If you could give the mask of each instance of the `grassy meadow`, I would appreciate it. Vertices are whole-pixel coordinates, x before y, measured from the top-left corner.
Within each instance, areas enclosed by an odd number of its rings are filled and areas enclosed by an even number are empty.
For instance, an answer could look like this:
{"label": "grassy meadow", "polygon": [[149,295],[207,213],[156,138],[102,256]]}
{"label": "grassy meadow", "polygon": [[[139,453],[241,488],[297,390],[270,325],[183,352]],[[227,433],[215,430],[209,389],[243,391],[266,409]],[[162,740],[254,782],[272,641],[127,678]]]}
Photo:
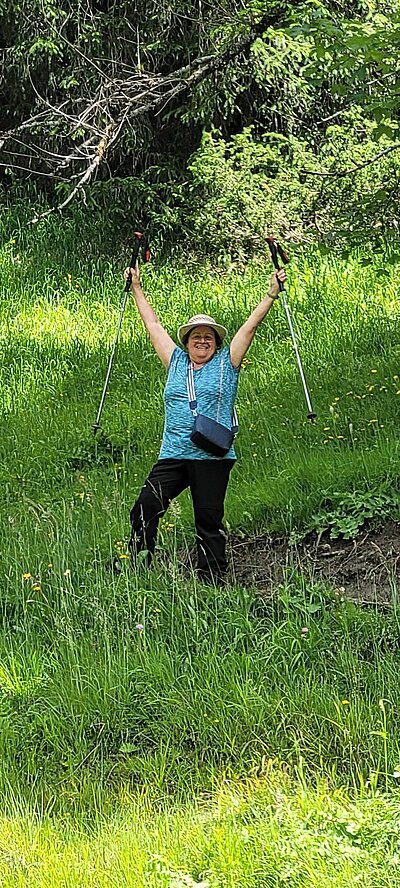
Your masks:
{"label": "grassy meadow", "polygon": [[[292,569],[272,598],[233,583],[223,590],[210,590],[181,573],[180,552],[194,544],[190,500],[184,493],[162,521],[159,554],[151,571],[132,572],[127,565],[128,511],[158,453],[163,423],[162,393],[165,373],[150,345],[131,301],[127,306],[99,434],[92,432],[118,318],[123,269],[130,255],[130,242],[104,222],[86,222],[80,211],[28,227],[26,206],[3,212],[0,223],[0,426],[0,887],[163,886],[167,888],[234,886],[400,886],[399,792],[400,766],[399,609],[395,585],[391,612],[358,609],[322,583],[312,585]],[[245,360],[239,387],[237,461],[227,496],[226,523],[230,533],[282,532],[296,539],[308,529],[328,527],[351,535],[364,518],[400,517],[398,420],[400,416],[399,265],[388,252],[376,257],[353,253],[344,258],[312,248],[294,250],[288,273],[288,293],[317,421],[309,423],[283,308],[275,304]],[[171,335],[191,313],[210,312],[234,332],[265,291],[271,271],[269,262],[214,269],[189,257],[160,264],[155,260],[142,271],[143,288]],[[122,573],[115,577],[106,567],[114,555],[121,559]]]}

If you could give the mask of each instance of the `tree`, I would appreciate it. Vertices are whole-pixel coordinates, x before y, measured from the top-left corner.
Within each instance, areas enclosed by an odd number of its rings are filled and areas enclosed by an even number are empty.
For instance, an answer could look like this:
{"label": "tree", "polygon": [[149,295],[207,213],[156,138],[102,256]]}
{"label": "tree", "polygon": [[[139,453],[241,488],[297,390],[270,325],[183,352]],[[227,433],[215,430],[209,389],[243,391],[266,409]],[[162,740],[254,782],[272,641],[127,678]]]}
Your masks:
{"label": "tree", "polygon": [[[363,17],[336,16],[327,4],[319,4],[317,8],[311,6],[301,22],[295,23],[290,29],[292,37],[305,39],[311,48],[309,62],[304,71],[304,77],[319,90],[328,82],[332,94],[341,106],[335,113],[335,118],[353,105],[361,106],[366,116],[375,122],[375,136],[377,140],[383,135],[398,139],[400,132],[400,95],[398,87],[400,68],[400,2],[396,0],[390,5],[372,0],[363,3],[364,13]],[[332,116],[326,115],[322,124],[331,122]]]}
{"label": "tree", "polygon": [[[171,117],[180,118],[180,126],[202,122],[225,89],[225,108],[242,88],[235,82],[235,66],[245,65],[258,28],[261,33],[265,22],[262,17],[253,15],[250,3],[245,17],[241,2],[215,7],[195,1],[177,3],[172,13],[170,5],[136,2],[133,13],[128,4],[107,2],[57,6],[50,0],[38,3],[26,0],[20,5],[3,9],[3,29],[7,42],[2,51],[3,61],[2,166],[41,176],[49,176],[57,181],[73,181],[74,190],[83,186],[91,179],[103,160],[119,163],[127,147],[135,150],[135,168],[144,164],[146,151],[160,128],[168,128]],[[268,21],[274,21],[273,14],[269,13]]]}
{"label": "tree", "polygon": [[[190,218],[189,231],[199,233],[220,197],[200,178],[218,158],[219,177],[229,185],[224,206],[233,219],[224,227],[238,243],[244,226],[248,245],[253,242],[255,214],[250,205],[264,207],[264,217],[281,219],[273,210],[277,200],[287,212],[281,228],[287,232],[326,231],[330,221],[358,211],[362,201],[353,198],[347,173],[394,152],[398,120],[397,80],[400,0],[390,9],[372,0],[306,0],[302,3],[258,0],[179,0],[175,4],[138,0],[132,5],[123,0],[62,0],[57,6],[53,0],[0,0],[0,27],[5,39],[0,50],[3,103],[0,113],[0,164],[6,179],[21,176],[44,182],[61,209],[97,180],[91,195],[110,182],[141,195],[154,216],[170,231]],[[395,213],[368,187],[370,213],[376,200],[379,212],[396,222]],[[396,165],[386,167],[392,204],[398,192]],[[249,187],[231,188],[235,173],[245,176],[251,158]],[[268,180],[269,155],[273,155],[281,173]],[[246,223],[240,223],[239,191],[246,205]],[[382,140],[375,153],[371,148],[371,139]],[[207,133],[215,133],[213,146],[207,143]],[[348,160],[341,156],[340,146],[345,144]],[[326,184],[343,178],[343,185]],[[263,173],[256,164],[261,156]],[[199,216],[192,217],[197,202]],[[279,138],[272,144],[271,133]]]}
{"label": "tree", "polygon": [[107,163],[111,172],[138,173],[150,165],[173,166],[173,174],[184,173],[186,160],[200,142],[203,127],[217,127],[227,137],[251,124],[256,130],[292,131],[301,124],[304,114],[296,121],[295,105],[302,94],[306,116],[313,104],[312,93],[300,72],[308,49],[305,40],[291,37],[285,28],[302,13],[303,5],[273,0],[267,4],[262,0],[221,0],[217,3],[183,0],[173,5],[139,0],[132,6],[124,0],[96,0],[56,3],[52,0],[23,0],[0,8],[0,24],[4,35],[2,76],[1,149],[0,163],[3,168],[69,185],[65,203],[96,176],[102,164]]}

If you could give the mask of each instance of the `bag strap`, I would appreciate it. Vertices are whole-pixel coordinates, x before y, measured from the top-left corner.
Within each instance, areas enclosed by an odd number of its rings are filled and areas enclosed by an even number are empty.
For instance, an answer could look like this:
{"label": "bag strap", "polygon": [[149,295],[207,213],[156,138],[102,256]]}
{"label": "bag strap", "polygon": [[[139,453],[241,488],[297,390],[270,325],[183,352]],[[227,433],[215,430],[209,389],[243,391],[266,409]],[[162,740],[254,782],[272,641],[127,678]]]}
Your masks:
{"label": "bag strap", "polygon": [[193,368],[191,360],[188,358],[187,376],[186,380],[188,397],[189,402],[189,406],[194,416],[197,416],[197,401],[195,392]]}
{"label": "bag strap", "polygon": [[[186,377],[188,399],[189,401],[189,406],[195,418],[198,414],[197,409],[197,401],[194,383],[194,374],[192,362],[188,358],[187,379]],[[219,420],[220,405],[222,396],[223,368],[224,364],[224,359],[221,360],[220,386],[217,410],[217,423]],[[238,420],[235,408],[233,408],[232,421],[232,425],[231,427],[234,434],[236,434],[238,430]]]}

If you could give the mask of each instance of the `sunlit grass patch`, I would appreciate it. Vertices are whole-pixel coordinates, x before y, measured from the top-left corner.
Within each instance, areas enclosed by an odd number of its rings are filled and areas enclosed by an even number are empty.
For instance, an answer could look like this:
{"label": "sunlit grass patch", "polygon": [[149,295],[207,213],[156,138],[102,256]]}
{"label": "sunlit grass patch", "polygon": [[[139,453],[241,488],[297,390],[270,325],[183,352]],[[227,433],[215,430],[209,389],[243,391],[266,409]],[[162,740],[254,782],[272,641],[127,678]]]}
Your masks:
{"label": "sunlit grass patch", "polygon": [[202,802],[170,810],[162,810],[162,801],[125,799],[112,816],[97,815],[87,826],[81,821],[19,814],[0,821],[2,884],[8,888],[22,882],[29,888],[67,885],[80,887],[117,885],[121,888],[141,888],[164,885],[177,888],[216,888],[222,885],[249,888],[289,883],[297,888],[306,884],[343,888],[352,884],[398,886],[397,799],[371,798],[352,800],[319,781],[315,787],[290,781],[269,762],[264,778],[241,785],[228,782]]}

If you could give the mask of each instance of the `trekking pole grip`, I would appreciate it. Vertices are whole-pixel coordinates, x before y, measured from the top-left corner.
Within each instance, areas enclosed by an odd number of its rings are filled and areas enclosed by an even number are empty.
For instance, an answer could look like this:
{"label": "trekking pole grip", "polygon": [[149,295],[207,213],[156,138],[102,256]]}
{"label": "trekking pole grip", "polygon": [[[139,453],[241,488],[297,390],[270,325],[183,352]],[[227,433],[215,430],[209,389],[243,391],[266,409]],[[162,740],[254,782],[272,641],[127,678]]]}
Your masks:
{"label": "trekking pole grip", "polygon": [[[278,253],[284,265],[289,262],[289,258],[279,243],[275,238],[271,237],[267,237],[266,239],[268,246],[270,250],[272,261],[276,270],[279,271],[281,266],[279,262]],[[283,292],[285,289],[284,283],[277,278],[277,282],[279,287],[280,292]]]}
{"label": "trekking pole grip", "polygon": [[[141,243],[143,236],[142,232],[135,232],[135,240],[131,260],[129,268],[134,270],[138,259]],[[125,288],[125,293],[128,293],[131,287],[132,281],[132,274],[131,270],[130,270],[126,281]]]}

